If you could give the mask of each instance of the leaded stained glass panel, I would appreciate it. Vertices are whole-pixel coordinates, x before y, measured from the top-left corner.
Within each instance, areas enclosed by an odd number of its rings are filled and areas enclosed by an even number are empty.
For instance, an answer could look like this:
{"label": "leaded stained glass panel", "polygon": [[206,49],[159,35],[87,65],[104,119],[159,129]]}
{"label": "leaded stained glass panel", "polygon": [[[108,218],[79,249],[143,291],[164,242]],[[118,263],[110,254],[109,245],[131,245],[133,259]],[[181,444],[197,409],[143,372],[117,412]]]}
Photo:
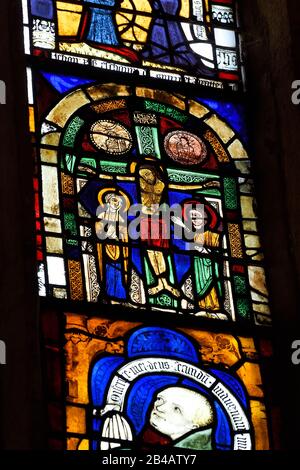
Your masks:
{"label": "leaded stained glass panel", "polygon": [[[28,89],[28,118],[35,162],[34,180],[39,294],[43,298],[41,314],[48,388],[48,408],[51,448],[76,450],[147,449],[163,445],[198,450],[270,449],[266,407],[267,402],[262,385],[262,372],[272,353],[270,341],[256,338],[256,327],[268,326],[271,322],[253,184],[253,175],[248,149],[247,111],[240,96],[233,92],[242,88],[243,76],[238,19],[235,0],[144,0],[92,0],[86,1],[22,0]],[[167,81],[176,82],[173,91]]]}
{"label": "leaded stained glass panel", "polygon": [[26,53],[41,58],[47,58],[57,62],[74,63],[116,72],[186,83],[193,85],[199,84],[221,89],[227,86],[237,91],[242,81],[242,70],[236,1],[232,0],[156,0],[152,2],[148,0],[125,0],[118,2],[114,0],[86,0],[76,1],[32,0],[27,3],[23,0],[26,44]]}
{"label": "leaded stained glass panel", "polygon": [[[59,411],[62,402],[54,399],[61,394],[61,384],[49,374],[52,413],[56,419],[52,421],[52,435],[59,435],[60,420],[56,418],[62,413],[66,414],[67,446],[68,450],[87,450],[102,451],[120,448],[154,451],[169,446],[197,450],[267,450],[270,444],[267,424],[265,399],[262,384],[260,365],[271,352],[270,342],[266,341],[255,342],[249,336],[237,336],[222,332],[215,333],[184,327],[164,327],[156,325],[149,326],[137,321],[133,322],[83,315],[65,314],[65,342],[64,352],[66,356],[65,372],[66,382],[65,392],[66,408]],[[59,356],[63,352],[61,342],[56,349],[53,333],[53,316],[48,314],[44,331],[48,354],[48,370],[56,372],[56,376],[60,377]]]}
{"label": "leaded stained glass panel", "polygon": [[[77,78],[38,72],[34,79],[44,98],[37,98],[37,110],[40,131],[36,134],[36,147],[41,179],[36,178],[39,272],[41,295],[61,299],[125,305],[134,308],[158,310],[225,320],[254,320],[258,323],[269,323],[269,312],[260,241],[257,232],[255,206],[249,162],[244,112],[241,106],[213,100],[192,99],[150,88],[91,82]],[[188,239],[178,235],[178,230],[189,223],[198,224],[190,217],[198,215],[189,212],[188,205],[202,204],[206,221],[203,232]],[[151,215],[151,205],[160,206],[160,219]],[[130,208],[142,204],[141,214],[134,216]],[[120,231],[107,238],[105,230]],[[118,198],[123,198],[124,207],[118,207]],[[170,215],[169,208],[177,210]]]}

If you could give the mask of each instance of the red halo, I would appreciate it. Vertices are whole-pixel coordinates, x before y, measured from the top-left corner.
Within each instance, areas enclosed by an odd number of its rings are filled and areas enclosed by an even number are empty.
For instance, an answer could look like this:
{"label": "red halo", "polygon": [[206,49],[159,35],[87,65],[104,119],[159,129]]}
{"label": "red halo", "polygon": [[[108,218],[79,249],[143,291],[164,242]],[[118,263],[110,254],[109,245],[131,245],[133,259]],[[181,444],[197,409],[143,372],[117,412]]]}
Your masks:
{"label": "red halo", "polygon": [[188,210],[186,206],[188,205],[191,206],[195,206],[200,204],[204,205],[204,210],[207,215],[209,220],[209,225],[205,224],[210,230],[214,230],[216,227],[218,223],[218,215],[215,210],[204,201],[198,200],[188,200],[190,201],[185,201],[183,206],[182,213],[184,220],[188,220],[189,215],[188,214]]}

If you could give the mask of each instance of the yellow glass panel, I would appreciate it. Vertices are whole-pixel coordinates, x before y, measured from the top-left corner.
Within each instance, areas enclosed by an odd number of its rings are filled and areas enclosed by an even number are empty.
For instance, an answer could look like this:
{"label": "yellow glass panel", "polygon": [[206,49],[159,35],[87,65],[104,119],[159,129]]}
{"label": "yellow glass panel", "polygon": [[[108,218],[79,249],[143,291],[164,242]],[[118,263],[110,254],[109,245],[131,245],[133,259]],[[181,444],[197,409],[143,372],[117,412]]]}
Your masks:
{"label": "yellow glass panel", "polygon": [[62,193],[64,194],[73,195],[74,193],[74,182],[73,178],[69,175],[62,173],[61,175],[61,179]]}
{"label": "yellow glass panel", "polygon": [[84,208],[79,202],[78,204],[78,213],[80,217],[92,218],[91,217],[91,216]]}
{"label": "yellow glass panel", "polygon": [[204,137],[211,145],[217,157],[220,162],[230,162],[229,156],[224,148],[224,146],[211,130],[207,130],[204,135]]}
{"label": "yellow glass panel", "polygon": [[233,159],[245,159],[249,158],[247,153],[240,140],[236,139],[233,143],[229,145],[228,150],[230,154]]}
{"label": "yellow glass panel", "polygon": [[130,96],[131,92],[130,91],[130,87],[128,86],[122,85],[118,85],[111,83],[112,84],[98,85],[92,86],[86,89],[87,92],[94,101],[111,97],[120,96]]}
{"label": "yellow glass panel", "polygon": [[227,366],[232,366],[238,362],[241,358],[241,354],[239,345],[236,339],[232,336],[228,334],[210,333],[203,331],[198,331],[190,329],[183,329],[181,330],[201,344],[201,354],[202,360],[206,363],[216,363],[223,364]]}
{"label": "yellow glass panel", "polygon": [[68,11],[62,11],[58,10],[57,12],[58,22],[58,32],[59,36],[77,36],[80,24],[81,18],[81,14],[75,13]]}
{"label": "yellow glass panel", "polygon": [[199,103],[196,102],[192,100],[190,100],[189,103],[189,110],[190,114],[191,114],[197,117],[197,118],[201,118],[206,115],[209,111],[208,109]]}
{"label": "yellow glass panel", "polygon": [[67,294],[67,290],[65,288],[61,288],[55,287],[53,289],[53,295],[55,298],[62,299],[66,299],[68,298]]}
{"label": "yellow glass panel", "polygon": [[248,231],[257,232],[257,223],[254,221],[243,221],[243,227],[245,231]]}
{"label": "yellow glass panel", "polygon": [[165,91],[150,89],[142,87],[137,87],[136,92],[137,96],[156,100],[161,102],[178,108],[182,110],[185,110],[185,102],[181,99],[174,95],[166,92]]}
{"label": "yellow glass panel", "polygon": [[86,431],[86,413],[84,408],[81,408],[73,406],[67,406],[66,409],[66,417],[67,431],[71,433],[84,434]]}
{"label": "yellow glass panel", "polygon": [[148,0],[142,0],[144,1],[136,0],[123,0],[120,4],[120,8],[123,9],[129,10],[133,10],[133,7],[135,7],[137,11],[151,13],[152,11],[151,2]]}
{"label": "yellow glass panel", "polygon": [[95,112],[100,113],[98,114],[103,113],[114,110],[123,108],[126,109],[127,105],[125,99],[121,99],[117,100],[113,100],[102,102],[98,104],[93,105],[92,108]]}
{"label": "yellow glass panel", "polygon": [[265,407],[263,403],[257,400],[250,400],[251,415],[253,424],[255,432],[255,450],[266,450],[270,449],[270,445],[269,441],[267,420]]}
{"label": "yellow glass panel", "polygon": [[258,302],[265,303],[266,305],[268,301],[268,297],[264,295],[259,294],[255,293],[257,292],[251,291],[251,297],[253,301]]}
{"label": "yellow glass panel", "polygon": [[74,438],[72,437],[67,439],[67,450],[79,450],[79,446],[81,441],[79,438]]}
{"label": "yellow glass panel", "polygon": [[30,105],[28,109],[29,113],[29,128],[30,132],[35,132],[35,123],[34,108],[31,106]]}
{"label": "yellow glass panel", "polygon": [[231,139],[234,137],[234,133],[232,129],[223,121],[216,115],[214,113],[214,115],[204,121],[207,123],[208,127],[209,126],[215,131],[224,143],[226,143]]}
{"label": "yellow glass panel", "polygon": [[245,244],[247,248],[261,248],[260,238],[256,235],[251,235],[247,234],[244,236],[245,242]]}
{"label": "yellow glass panel", "polygon": [[264,304],[253,304],[253,307],[254,311],[268,315],[270,314],[270,309],[268,305]]}
{"label": "yellow glass panel", "polygon": [[83,286],[82,282],[82,278],[81,263],[77,261],[71,260],[69,260],[68,263],[69,278],[70,288],[71,299],[73,300],[77,300],[79,301],[84,299]]}
{"label": "yellow glass panel", "polygon": [[181,4],[180,15],[181,16],[185,18],[189,18],[190,14],[190,0],[181,0]]}
{"label": "yellow glass panel", "polygon": [[241,205],[242,217],[246,219],[255,219],[257,218],[255,213],[254,210],[254,198],[250,196],[241,196]]}
{"label": "yellow glass panel", "polygon": [[84,439],[79,443],[78,450],[89,450],[89,441],[87,439]]}
{"label": "yellow glass panel", "polygon": [[79,90],[73,92],[68,95],[53,108],[47,116],[47,120],[59,126],[64,127],[67,121],[74,112],[81,107],[90,102],[84,92]]}
{"label": "yellow glass panel", "polygon": [[49,217],[45,217],[44,219],[44,223],[45,231],[59,233],[61,233],[61,223],[60,219],[53,218]]}
{"label": "yellow glass panel", "polygon": [[249,337],[239,337],[239,340],[241,344],[245,357],[252,360],[255,357],[257,357],[257,354],[255,344],[253,338]]}
{"label": "yellow glass panel", "polygon": [[262,384],[261,376],[260,371],[259,365],[248,362],[246,362],[241,368],[237,370],[237,375],[241,378],[243,383],[244,383],[248,393],[250,397],[261,398],[263,397]]}
{"label": "yellow glass panel", "polygon": [[66,346],[66,354],[71,362],[74,354],[81,358],[77,363],[75,368],[66,366],[66,380],[70,382],[76,382],[77,396],[72,396],[72,401],[75,403],[87,404],[89,399],[88,394],[88,382],[90,362],[95,356],[95,354],[109,352],[122,353],[124,350],[123,345],[123,341],[113,342],[110,346],[106,341],[99,338],[93,338],[90,340],[83,335],[88,331],[98,332],[103,331],[104,333],[110,331],[111,337],[115,337],[116,327],[118,330],[118,336],[124,334],[127,330],[124,322],[113,323],[112,327],[110,327],[111,321],[104,319],[99,319],[87,320],[85,316],[67,314],[67,328],[75,328],[82,331],[82,333],[74,334],[66,334],[67,343]]}
{"label": "yellow glass panel", "polygon": [[237,169],[243,174],[248,175],[250,172],[250,161],[248,160],[235,160],[234,162]]}
{"label": "yellow glass panel", "polygon": [[104,174],[100,174],[99,176],[99,180],[101,177],[101,179],[105,179],[112,180],[113,178],[113,176]]}
{"label": "yellow glass panel", "polygon": [[[133,47],[136,50],[143,48],[143,45],[139,45],[138,43],[146,43],[148,35],[151,22],[151,17],[142,15],[137,15],[135,16],[130,13],[123,13],[121,14],[116,14],[116,21],[119,32],[121,37],[123,41],[128,41],[130,45],[134,44]],[[128,25],[133,24],[132,26]],[[132,24],[131,22],[134,20]]]}
{"label": "yellow glass panel", "polygon": [[268,294],[267,288],[266,285],[265,273],[263,268],[256,266],[249,266],[248,269],[250,285],[253,288],[262,294],[267,296]]}
{"label": "yellow glass panel", "polygon": [[185,99],[185,95],[184,95],[180,93],[174,93],[174,96],[176,96],[182,99]]}
{"label": "yellow glass panel", "polygon": [[41,169],[43,186],[43,204],[44,212],[49,214],[58,215],[60,214],[59,194],[58,185],[58,175],[56,167],[50,166],[42,165]]}
{"label": "yellow glass panel", "polygon": [[169,71],[173,72],[178,71],[182,71],[183,69],[184,68],[176,67],[172,66],[164,64],[164,65],[157,63],[145,60],[143,60],[142,63],[143,66],[148,67],[160,69],[165,71]]}
{"label": "yellow glass panel", "polygon": [[75,3],[69,3],[58,1],[57,2],[57,9],[62,10],[70,11],[71,12],[82,12],[82,5],[77,4],[79,3],[73,4]]}
{"label": "yellow glass panel", "polygon": [[83,42],[78,43],[60,42],[59,45],[59,50],[62,52],[67,52],[76,54],[80,54],[90,56],[97,58],[126,63],[126,64],[131,63],[127,59],[123,57],[118,54],[96,48],[89,45]]}
{"label": "yellow glass panel", "polygon": [[57,147],[59,144],[61,133],[59,132],[53,132],[48,134],[47,134],[41,138],[41,144],[49,145]]}
{"label": "yellow glass panel", "polygon": [[66,289],[62,288],[53,287],[53,295],[55,298],[62,299],[67,299],[67,293]]}
{"label": "yellow glass panel", "polygon": [[257,255],[257,250],[253,250],[247,249],[246,252],[247,255],[251,257],[253,261],[261,261],[265,258],[264,257],[263,253],[258,253]]}
{"label": "yellow glass panel", "polygon": [[52,163],[57,163],[57,152],[56,150],[41,148],[40,152],[41,158],[41,159],[43,162]]}
{"label": "yellow glass panel", "polygon": [[235,258],[243,258],[242,240],[241,237],[239,226],[238,224],[228,224],[228,228],[229,238],[230,242],[231,256]]}
{"label": "yellow glass panel", "polygon": [[46,249],[47,253],[52,253],[63,254],[63,248],[62,239],[61,239],[57,237],[46,237]]}

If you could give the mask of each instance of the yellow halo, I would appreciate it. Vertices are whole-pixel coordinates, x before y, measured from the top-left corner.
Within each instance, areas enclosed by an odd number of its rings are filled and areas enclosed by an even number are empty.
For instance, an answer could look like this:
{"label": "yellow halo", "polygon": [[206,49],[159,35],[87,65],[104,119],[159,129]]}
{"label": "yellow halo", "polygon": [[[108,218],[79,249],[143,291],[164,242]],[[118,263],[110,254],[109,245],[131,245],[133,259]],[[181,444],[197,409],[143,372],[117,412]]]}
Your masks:
{"label": "yellow halo", "polygon": [[106,195],[109,193],[114,193],[117,195],[122,197],[125,201],[125,206],[124,210],[128,210],[130,206],[130,200],[128,196],[121,190],[115,187],[111,187],[107,188],[108,187],[101,189],[98,194],[98,200],[100,205],[103,205],[107,203],[104,200],[105,195]]}

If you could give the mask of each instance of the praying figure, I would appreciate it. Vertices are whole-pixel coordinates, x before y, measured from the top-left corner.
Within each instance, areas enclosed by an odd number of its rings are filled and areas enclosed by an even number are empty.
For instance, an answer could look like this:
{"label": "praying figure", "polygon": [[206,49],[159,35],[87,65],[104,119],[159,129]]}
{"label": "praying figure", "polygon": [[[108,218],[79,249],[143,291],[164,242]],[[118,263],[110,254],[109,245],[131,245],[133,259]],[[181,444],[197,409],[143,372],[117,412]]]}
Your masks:
{"label": "praying figure", "polygon": [[[178,448],[197,450],[212,450],[214,415],[213,407],[207,397],[198,391],[181,386],[168,386],[158,392],[152,405],[149,410],[149,421],[142,433],[138,436],[140,448],[144,450],[150,445],[158,447],[166,445],[172,446]],[[130,424],[124,415],[115,410],[113,405],[108,405],[105,409],[101,411],[101,415],[106,417],[103,424],[101,440],[99,446],[101,450],[108,450],[113,448],[122,447],[126,448],[126,441],[130,444],[133,440],[133,431]]]}
{"label": "praying figure", "polygon": [[144,439],[149,439],[149,432],[153,431],[169,438],[170,442],[174,447],[191,449],[196,450],[212,450],[212,437],[214,416],[212,406],[207,398],[202,394],[197,391],[182,387],[169,386],[158,393],[152,407],[149,421],[150,427],[144,434]]}

